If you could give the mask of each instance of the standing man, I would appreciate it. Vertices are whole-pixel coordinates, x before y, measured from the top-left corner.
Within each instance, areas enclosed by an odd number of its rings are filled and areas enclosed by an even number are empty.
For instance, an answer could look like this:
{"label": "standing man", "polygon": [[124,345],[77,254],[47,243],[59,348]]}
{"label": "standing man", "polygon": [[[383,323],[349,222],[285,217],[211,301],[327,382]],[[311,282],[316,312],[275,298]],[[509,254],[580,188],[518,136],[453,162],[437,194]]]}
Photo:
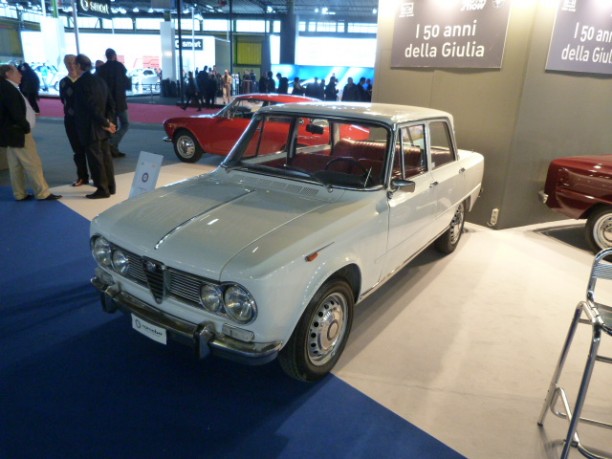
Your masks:
{"label": "standing man", "polygon": [[232,88],[232,77],[228,69],[226,69],[222,78],[223,103],[223,104],[227,105],[231,102]]}
{"label": "standing man", "polygon": [[113,165],[108,140],[111,134],[116,133],[116,127],[112,121],[114,117],[113,101],[104,81],[91,73],[92,64],[90,59],[82,53],[76,56],[75,62],[79,76],[74,88],[74,103],[75,125],[79,142],[84,147],[96,191],[85,196],[90,199],[98,199],[107,198],[116,191]]}
{"label": "standing man", "polygon": [[356,84],[355,85],[352,77],[348,77],[347,83],[344,87],[341,100],[344,101],[360,101],[360,94]]}
{"label": "standing man", "polygon": [[276,78],[277,78],[279,82],[278,89],[278,93],[281,94],[287,94],[288,92],[288,79],[287,77],[283,77],[280,72],[276,74]]}
{"label": "standing man", "polygon": [[75,61],[77,55],[71,54],[67,54],[64,58],[64,64],[69,74],[61,80],[59,84],[59,93],[60,99],[64,107],[64,122],[65,130],[73,152],[73,157],[77,170],[77,180],[71,186],[78,187],[89,183],[89,177],[85,150],[79,142],[76,126],[74,106],[74,98],[75,86],[79,75],[77,69]]}
{"label": "standing man", "polygon": [[[17,201],[25,201],[34,198],[47,201],[59,199],[63,196],[50,193],[48,185],[44,177],[41,161],[31,132],[35,125],[36,117],[34,110],[18,89],[22,76],[18,69],[13,65],[0,65],[0,147],[6,147],[7,159],[12,189],[14,197]],[[29,180],[35,194],[28,194],[26,190],[26,178]]]}
{"label": "standing man", "polygon": [[122,153],[119,149],[119,144],[129,129],[128,109],[126,95],[126,91],[129,89],[131,82],[127,75],[127,71],[125,67],[121,62],[117,61],[117,55],[114,49],[109,48],[104,52],[108,61],[96,69],[96,74],[105,81],[111,96],[114,102],[116,115],[116,124],[120,127],[110,139],[110,147],[112,157],[124,157],[126,153]]}

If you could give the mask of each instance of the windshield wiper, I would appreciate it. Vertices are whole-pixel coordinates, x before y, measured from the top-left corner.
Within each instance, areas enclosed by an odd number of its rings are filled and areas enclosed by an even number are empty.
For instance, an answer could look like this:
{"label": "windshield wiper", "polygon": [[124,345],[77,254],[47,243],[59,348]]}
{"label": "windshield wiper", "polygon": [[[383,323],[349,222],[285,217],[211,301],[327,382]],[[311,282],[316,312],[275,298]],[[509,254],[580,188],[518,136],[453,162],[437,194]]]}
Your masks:
{"label": "windshield wiper", "polygon": [[310,172],[304,169],[289,165],[285,165],[284,170],[289,172],[293,172],[311,179],[317,182],[326,187],[331,188],[331,184],[325,182],[321,178]]}

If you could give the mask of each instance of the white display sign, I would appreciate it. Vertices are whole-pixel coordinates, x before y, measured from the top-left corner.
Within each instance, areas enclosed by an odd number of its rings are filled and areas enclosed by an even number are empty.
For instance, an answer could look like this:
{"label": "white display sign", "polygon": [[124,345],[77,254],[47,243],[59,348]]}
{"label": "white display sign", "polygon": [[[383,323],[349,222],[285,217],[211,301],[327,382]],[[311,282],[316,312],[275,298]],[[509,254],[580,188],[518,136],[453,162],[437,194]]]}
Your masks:
{"label": "white display sign", "polygon": [[139,157],[129,197],[132,198],[144,193],[154,190],[159,176],[161,165],[163,160],[163,156],[141,151]]}

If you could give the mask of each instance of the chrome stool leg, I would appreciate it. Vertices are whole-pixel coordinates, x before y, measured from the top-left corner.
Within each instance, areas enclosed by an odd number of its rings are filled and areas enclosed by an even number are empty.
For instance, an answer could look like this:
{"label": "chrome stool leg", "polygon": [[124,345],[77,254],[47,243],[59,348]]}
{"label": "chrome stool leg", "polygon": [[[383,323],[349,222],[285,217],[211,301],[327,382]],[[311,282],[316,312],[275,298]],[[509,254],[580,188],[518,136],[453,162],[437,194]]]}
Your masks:
{"label": "chrome stool leg", "polygon": [[[564,390],[558,384],[566,360],[581,317],[583,302],[579,302],[576,307],[572,321],[569,328],[565,342],[554,373],[538,420],[538,425],[542,426],[546,415],[549,409],[557,416],[565,418],[572,417]],[[561,397],[565,406],[565,413],[557,412],[553,410],[559,397]]]}
{"label": "chrome stool leg", "polygon": [[562,459],[567,459],[572,442],[572,438],[575,437],[577,447],[586,457],[596,458],[601,457],[592,454],[581,445],[579,438],[576,432],[577,427],[585,401],[588,388],[596,360],[598,347],[601,341],[601,329],[595,325],[593,328],[593,336],[581,383],[574,407],[574,411],[573,415],[568,413],[570,420],[570,424],[561,456]]}

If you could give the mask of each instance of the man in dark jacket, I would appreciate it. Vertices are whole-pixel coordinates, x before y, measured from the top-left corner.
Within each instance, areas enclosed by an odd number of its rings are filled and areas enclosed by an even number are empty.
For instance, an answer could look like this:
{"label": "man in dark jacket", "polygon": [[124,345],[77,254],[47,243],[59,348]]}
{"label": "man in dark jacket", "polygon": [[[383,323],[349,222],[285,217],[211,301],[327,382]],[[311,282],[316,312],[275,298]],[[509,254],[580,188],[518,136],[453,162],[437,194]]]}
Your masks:
{"label": "man in dark jacket", "polygon": [[79,77],[74,86],[74,105],[75,125],[79,141],[85,150],[96,192],[85,196],[90,199],[96,199],[107,198],[116,191],[113,165],[109,147],[109,138],[116,130],[116,125],[111,121],[114,117],[114,105],[106,84],[102,79],[91,74],[92,62],[86,55],[78,54],[75,60]]}
{"label": "man in dark jacket", "polygon": [[64,122],[65,130],[73,152],[73,157],[77,171],[77,180],[71,185],[76,187],[89,184],[89,176],[85,150],[80,144],[77,131],[74,110],[74,88],[78,79],[78,75],[75,61],[76,56],[72,54],[67,54],[64,58],[64,63],[69,74],[61,80],[59,84],[59,93],[60,99],[64,107]]}
{"label": "man in dark jacket", "polygon": [[19,86],[22,93],[26,98],[36,113],[40,113],[40,109],[38,104],[40,87],[40,80],[36,72],[32,69],[30,65],[26,63],[22,63],[18,69],[22,75],[22,80]]}
{"label": "man in dark jacket", "polygon": [[117,60],[117,55],[114,49],[108,48],[105,53],[107,62],[96,69],[96,74],[105,81],[115,106],[116,118],[115,123],[119,128],[111,138],[110,143],[111,153],[113,157],[122,157],[126,155],[119,150],[119,144],[129,129],[128,109],[126,96],[126,92],[129,88],[131,84],[130,80],[127,76],[127,71],[124,65]]}
{"label": "man in dark jacket", "polygon": [[360,94],[358,89],[354,82],[352,77],[349,77],[347,83],[344,87],[342,95],[342,101],[360,101]]}
{"label": "man in dark jacket", "polygon": [[[18,88],[22,75],[14,65],[0,65],[0,147],[6,147],[7,159],[14,198],[18,201],[25,201],[34,198],[41,200],[56,200],[62,196],[50,193],[48,185],[44,177],[42,165],[31,130],[35,125],[36,117],[33,109]],[[28,194],[26,188],[26,177],[30,182],[35,194]]]}
{"label": "man in dark jacket", "polygon": [[279,83],[277,92],[280,94],[287,94],[288,92],[288,81],[287,77],[283,77],[280,72],[276,74],[276,78],[278,79]]}

